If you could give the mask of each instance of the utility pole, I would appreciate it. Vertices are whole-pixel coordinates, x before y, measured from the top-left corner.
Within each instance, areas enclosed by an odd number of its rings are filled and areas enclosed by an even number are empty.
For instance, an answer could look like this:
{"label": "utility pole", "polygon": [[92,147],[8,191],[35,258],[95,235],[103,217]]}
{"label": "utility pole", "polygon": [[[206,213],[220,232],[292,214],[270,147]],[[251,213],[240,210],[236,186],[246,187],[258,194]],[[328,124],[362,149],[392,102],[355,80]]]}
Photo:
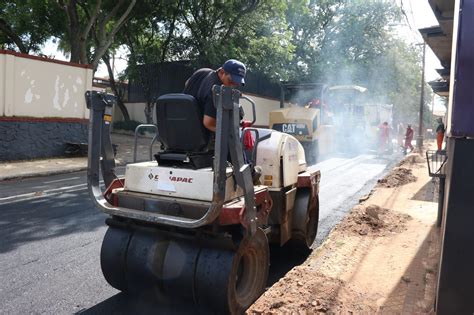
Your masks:
{"label": "utility pole", "polygon": [[425,58],[426,42],[423,42],[422,66],[421,85],[420,103],[419,116],[419,127],[417,141],[417,147],[421,155],[421,153],[423,145],[423,118],[424,96],[424,88],[425,66]]}
{"label": "utility pole", "polygon": [[[432,95],[433,95],[432,100],[432,106],[431,113],[430,126],[433,128],[435,124],[436,120],[434,115],[435,99],[436,93],[433,92]],[[432,137],[435,133],[435,130],[437,129],[432,129]]]}

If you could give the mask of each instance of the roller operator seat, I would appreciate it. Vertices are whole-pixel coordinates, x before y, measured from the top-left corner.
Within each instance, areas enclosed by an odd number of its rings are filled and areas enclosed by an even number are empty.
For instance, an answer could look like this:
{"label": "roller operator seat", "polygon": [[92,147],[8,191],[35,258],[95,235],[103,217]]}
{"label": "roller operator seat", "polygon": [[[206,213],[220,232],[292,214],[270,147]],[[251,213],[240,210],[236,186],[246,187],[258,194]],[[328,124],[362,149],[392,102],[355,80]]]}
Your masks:
{"label": "roller operator seat", "polygon": [[183,167],[197,169],[211,166],[214,152],[208,150],[209,138],[209,132],[204,126],[202,122],[202,114],[196,100],[193,96],[185,94],[167,94],[158,98],[156,105],[156,118],[159,136],[160,141],[164,150],[155,155],[159,165]]}

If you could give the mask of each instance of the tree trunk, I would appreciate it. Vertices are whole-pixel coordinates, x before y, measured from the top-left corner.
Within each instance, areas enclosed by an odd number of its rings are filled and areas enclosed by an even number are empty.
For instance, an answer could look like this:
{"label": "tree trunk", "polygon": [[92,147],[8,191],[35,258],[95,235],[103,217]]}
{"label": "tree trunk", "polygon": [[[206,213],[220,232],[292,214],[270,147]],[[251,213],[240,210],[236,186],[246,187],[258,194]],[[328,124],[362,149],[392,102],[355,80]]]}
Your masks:
{"label": "tree trunk", "polygon": [[83,48],[82,45],[84,44],[81,40],[80,33],[81,35],[80,29],[79,18],[76,5],[77,5],[77,0],[70,0],[63,8],[67,14],[68,20],[69,41],[71,48],[70,62],[83,63],[82,57],[81,56],[81,52]]}
{"label": "tree trunk", "polygon": [[[71,45],[71,49],[70,62],[79,63],[81,63],[81,52],[82,48],[81,47],[81,43],[78,41],[80,40],[71,39],[70,43]],[[73,34],[69,35],[72,36],[72,35]]]}
{"label": "tree trunk", "polygon": [[122,1],[118,1],[115,6],[105,18],[100,22],[97,30],[99,34],[98,39],[98,44],[94,52],[91,63],[94,69],[96,69],[102,57],[107,51],[111,45],[114,41],[114,38],[119,29],[121,28],[128,18],[132,9],[136,5],[136,0],[131,0],[131,1],[125,11],[118,19],[114,24],[112,29],[108,33],[106,27],[111,18],[114,17],[118,9],[123,3]]}
{"label": "tree trunk", "polygon": [[22,40],[12,29],[3,18],[0,18],[0,31],[4,31],[3,32],[10,40],[14,42],[17,47],[20,51],[22,53],[28,54],[29,50],[25,45]]}
{"label": "tree trunk", "polygon": [[146,104],[144,111],[146,119],[146,123],[149,124],[153,124],[153,115],[154,103],[150,101],[147,101]]}
{"label": "tree trunk", "polygon": [[108,54],[105,54],[102,58],[107,67],[109,78],[110,85],[113,92],[117,98],[117,105],[119,108],[123,116],[125,121],[130,121],[130,116],[126,107],[124,104],[122,96],[124,94],[120,92],[115,81],[113,70],[110,64],[110,58]]}

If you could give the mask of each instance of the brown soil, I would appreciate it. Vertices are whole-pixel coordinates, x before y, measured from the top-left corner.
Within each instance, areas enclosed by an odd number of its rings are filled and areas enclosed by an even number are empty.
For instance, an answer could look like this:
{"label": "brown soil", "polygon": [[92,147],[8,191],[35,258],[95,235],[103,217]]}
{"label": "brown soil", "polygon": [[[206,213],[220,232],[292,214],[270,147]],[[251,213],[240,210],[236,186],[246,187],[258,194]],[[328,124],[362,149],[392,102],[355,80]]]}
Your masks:
{"label": "brown soil", "polygon": [[439,230],[435,226],[437,204],[430,200],[420,200],[412,198],[416,193],[421,191],[431,184],[424,164],[420,162],[403,161],[403,168],[399,167],[389,174],[383,183],[393,183],[389,186],[381,185],[364,201],[353,209],[343,221],[335,227],[323,244],[313,252],[303,264],[294,268],[270,288],[247,310],[247,314],[425,314],[433,314],[434,296],[436,285],[437,264],[439,260]]}
{"label": "brown soil", "polygon": [[378,180],[378,186],[381,186],[389,188],[392,187],[397,187],[412,182],[414,182],[418,179],[412,174],[412,170],[408,168],[402,167],[395,167],[385,178]]}
{"label": "brown soil", "polygon": [[[277,282],[265,296],[265,301],[271,300],[271,303],[264,303],[264,301],[259,301],[246,313],[251,314],[311,314],[332,313],[349,314],[354,312],[359,313],[372,313],[376,310],[366,305],[360,304],[355,297],[360,297],[359,293],[349,288],[344,288],[344,282],[339,279],[330,277],[317,272],[314,268],[306,266],[298,266],[289,272],[281,281]],[[349,297],[343,301],[336,297],[341,294]],[[311,273],[311,278],[306,276]]]}
{"label": "brown soil", "polygon": [[398,166],[402,166],[417,167],[417,164],[426,164],[426,160],[418,154],[408,154],[398,165]]}
{"label": "brown soil", "polygon": [[376,205],[371,204],[367,206],[359,205],[354,207],[351,212],[334,230],[338,230],[355,233],[362,235],[384,236],[390,233],[398,233],[406,230],[405,223],[412,218],[407,214],[394,212]]}

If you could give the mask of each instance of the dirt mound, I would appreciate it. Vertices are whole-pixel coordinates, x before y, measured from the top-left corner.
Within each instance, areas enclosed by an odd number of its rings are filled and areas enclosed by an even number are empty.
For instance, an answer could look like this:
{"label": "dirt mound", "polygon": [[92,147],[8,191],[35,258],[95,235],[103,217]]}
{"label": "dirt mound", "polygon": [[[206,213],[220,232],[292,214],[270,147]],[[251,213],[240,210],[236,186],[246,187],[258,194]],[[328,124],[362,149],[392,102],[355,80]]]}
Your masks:
{"label": "dirt mound", "polygon": [[403,160],[399,162],[398,166],[414,166],[417,164],[422,164],[426,163],[426,160],[418,154],[414,154],[414,153],[406,156]]}
{"label": "dirt mound", "polygon": [[412,170],[407,168],[401,167],[396,167],[385,177],[383,179],[379,179],[378,182],[378,186],[381,186],[389,188],[392,187],[396,187],[404,185],[411,182],[415,182],[418,178],[412,174]]}
{"label": "dirt mound", "polygon": [[412,218],[408,215],[391,211],[388,209],[380,207],[376,205],[371,205],[365,206],[359,205],[354,207],[348,216],[335,229],[345,232],[358,233],[356,234],[363,235],[384,236],[390,233],[398,233],[404,231],[406,228],[406,222]]}
{"label": "dirt mound", "polygon": [[360,303],[351,298],[341,300],[341,296],[352,297],[359,297],[360,293],[356,292],[345,286],[342,280],[325,276],[313,268],[306,266],[298,266],[291,271],[273,286],[271,291],[267,291],[252,307],[247,310],[246,314],[262,314],[266,315],[275,314],[322,314],[329,311],[331,314],[372,313],[376,311],[368,306]]}

